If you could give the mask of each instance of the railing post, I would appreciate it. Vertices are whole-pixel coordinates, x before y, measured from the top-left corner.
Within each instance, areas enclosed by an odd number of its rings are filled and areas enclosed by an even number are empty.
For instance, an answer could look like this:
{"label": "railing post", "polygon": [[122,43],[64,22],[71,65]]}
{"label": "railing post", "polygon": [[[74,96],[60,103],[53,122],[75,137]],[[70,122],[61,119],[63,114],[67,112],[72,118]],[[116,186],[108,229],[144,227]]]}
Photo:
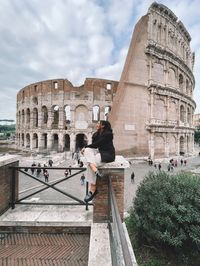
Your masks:
{"label": "railing post", "polygon": [[[86,181],[86,196],[88,193],[88,181]],[[88,202],[86,202],[86,210],[88,210]]]}
{"label": "railing post", "polygon": [[16,186],[16,169],[14,168],[12,168],[12,173],[11,188],[11,208],[14,209],[15,207],[15,200],[16,196],[15,192]]}

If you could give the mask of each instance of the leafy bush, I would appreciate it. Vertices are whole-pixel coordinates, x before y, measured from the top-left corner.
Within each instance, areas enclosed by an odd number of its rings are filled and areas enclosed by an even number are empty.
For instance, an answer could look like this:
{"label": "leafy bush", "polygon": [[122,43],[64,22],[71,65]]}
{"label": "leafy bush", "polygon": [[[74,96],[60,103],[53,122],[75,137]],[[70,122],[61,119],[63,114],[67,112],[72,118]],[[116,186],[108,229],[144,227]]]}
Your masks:
{"label": "leafy bush", "polygon": [[133,208],[131,209],[129,223],[132,219],[135,228],[140,239],[144,239],[152,243],[152,242],[165,245],[176,250],[191,250],[194,252],[200,251],[200,176],[193,176],[184,174],[170,175],[164,172],[161,172],[157,174],[151,173],[146,177],[137,190]]}

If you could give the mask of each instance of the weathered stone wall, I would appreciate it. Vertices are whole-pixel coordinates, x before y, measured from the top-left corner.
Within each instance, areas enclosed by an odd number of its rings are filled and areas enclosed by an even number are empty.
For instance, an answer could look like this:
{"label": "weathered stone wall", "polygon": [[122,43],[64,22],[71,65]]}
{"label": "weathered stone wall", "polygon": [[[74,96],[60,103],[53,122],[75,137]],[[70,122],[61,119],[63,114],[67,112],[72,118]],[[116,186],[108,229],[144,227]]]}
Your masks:
{"label": "weathered stone wall", "polygon": [[192,154],[194,146],[194,138],[193,115],[196,105],[193,99],[193,92],[195,83],[193,74],[194,56],[190,48],[190,42],[191,38],[184,26],[176,17],[171,10],[161,4],[153,3],[150,7],[147,14],[140,19],[135,28],[116,95],[113,102],[113,106],[109,117],[114,129],[116,149],[122,154],[129,154],[138,156],[165,157],[182,154]]}
{"label": "weathered stone wall", "polygon": [[[12,172],[13,170],[9,167],[14,166],[18,166],[19,163],[16,157],[14,156],[2,156],[4,157],[0,157],[0,185],[0,214],[1,214],[6,211],[10,206],[11,208],[12,194]],[[15,189],[15,199],[19,198],[18,197],[18,172],[16,172],[15,178],[16,176]]]}
{"label": "weathered stone wall", "polygon": [[22,149],[41,151],[49,151],[53,150],[60,151],[64,151],[69,150],[74,151],[84,145],[86,141],[90,142],[92,134],[95,130],[95,124],[100,119],[107,119],[105,113],[108,113],[112,106],[112,102],[117,88],[118,82],[109,80],[97,79],[86,79],[84,84],[79,87],[75,87],[67,80],[59,79],[57,80],[50,80],[34,83],[20,90],[17,96],[17,146]]}

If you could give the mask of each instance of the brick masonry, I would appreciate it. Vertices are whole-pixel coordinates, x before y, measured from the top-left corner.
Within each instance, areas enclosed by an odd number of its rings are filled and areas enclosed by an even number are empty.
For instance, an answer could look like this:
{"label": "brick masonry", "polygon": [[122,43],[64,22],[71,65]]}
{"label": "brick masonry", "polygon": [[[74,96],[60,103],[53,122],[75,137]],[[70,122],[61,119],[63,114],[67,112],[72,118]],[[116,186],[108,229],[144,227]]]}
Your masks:
{"label": "brick masonry", "polygon": [[108,170],[105,169],[101,172],[105,175],[102,178],[97,180],[97,185],[99,192],[95,198],[93,202],[94,202],[93,217],[93,222],[107,222],[109,219],[109,199],[108,197],[109,193],[108,188],[109,178],[111,178],[112,184],[114,190],[118,208],[121,218],[123,221],[124,205],[124,169]]}

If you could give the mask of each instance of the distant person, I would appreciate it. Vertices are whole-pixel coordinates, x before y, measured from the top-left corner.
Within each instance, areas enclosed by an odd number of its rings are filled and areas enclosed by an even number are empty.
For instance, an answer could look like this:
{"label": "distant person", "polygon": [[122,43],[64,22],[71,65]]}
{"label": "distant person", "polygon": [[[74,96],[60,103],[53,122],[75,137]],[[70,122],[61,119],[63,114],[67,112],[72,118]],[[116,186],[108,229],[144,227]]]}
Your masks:
{"label": "distant person", "polygon": [[187,160],[185,158],[184,163],[185,167],[187,164]]}
{"label": "distant person", "polygon": [[86,175],[82,174],[80,179],[81,185],[84,185],[85,181],[85,176]]}
{"label": "distant person", "polygon": [[48,163],[51,168],[53,165],[53,160],[51,159],[49,159]]}
{"label": "distant person", "polygon": [[65,177],[67,177],[69,173],[69,170],[67,168],[64,173]]}
{"label": "distant person", "polygon": [[181,159],[180,161],[181,163],[181,167],[183,164],[183,159]]}
{"label": "distant person", "polygon": [[159,171],[161,171],[161,167],[162,169],[161,163],[159,163],[158,166]]}
{"label": "distant person", "polygon": [[43,174],[45,179],[45,182],[48,182],[49,180],[49,174],[46,168]]}
{"label": "distant person", "polygon": [[40,174],[42,170],[41,169],[41,164],[39,162],[38,164],[37,168],[38,167],[36,171],[37,175],[37,177],[40,177]]}
{"label": "distant person", "polygon": [[70,176],[72,172],[71,173],[72,169],[71,171],[71,165],[69,165],[69,170],[68,168],[69,172]]}
{"label": "distant person", "polygon": [[132,171],[131,178],[131,183],[134,183],[135,175],[134,171],[133,173]]}
{"label": "distant person", "polygon": [[34,161],[31,166],[31,172],[33,176],[34,174],[36,165]]}
{"label": "distant person", "polygon": [[43,170],[43,175],[44,173],[47,169],[46,170],[47,165],[45,164],[42,166],[44,167]]}
{"label": "distant person", "polygon": [[79,162],[79,167],[83,167],[83,165],[84,165],[82,161]]}

